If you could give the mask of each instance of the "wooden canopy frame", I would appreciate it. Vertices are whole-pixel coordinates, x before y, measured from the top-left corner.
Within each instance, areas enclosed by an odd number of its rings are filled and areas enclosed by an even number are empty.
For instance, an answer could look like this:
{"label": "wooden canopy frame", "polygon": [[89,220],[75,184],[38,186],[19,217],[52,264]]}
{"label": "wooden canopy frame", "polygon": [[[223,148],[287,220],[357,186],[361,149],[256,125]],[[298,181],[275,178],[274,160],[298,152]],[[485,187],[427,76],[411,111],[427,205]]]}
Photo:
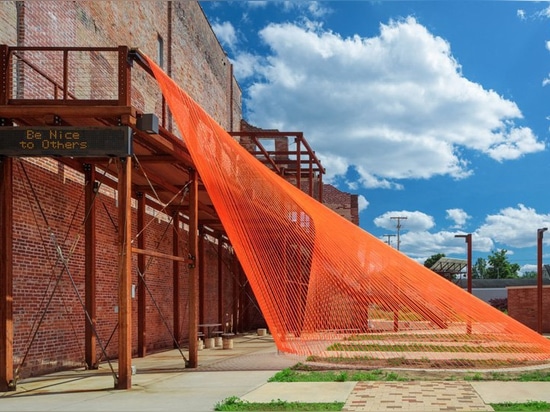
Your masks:
{"label": "wooden canopy frame", "polygon": [[[132,103],[132,70],[148,70],[137,51],[124,46],[111,48],[31,47],[11,47],[0,44],[0,135],[3,126],[34,127],[45,126],[103,127],[124,126],[131,128],[133,156],[122,157],[113,162],[107,157],[80,158],[56,157],[58,161],[83,174],[86,182],[85,207],[90,213],[85,225],[85,306],[90,317],[95,323],[95,269],[96,253],[95,215],[93,200],[98,184],[104,184],[118,191],[119,219],[118,254],[119,302],[119,322],[118,375],[114,385],[120,389],[131,389],[132,322],[131,309],[131,276],[132,254],[138,254],[138,269],[142,271],[145,266],[144,256],[156,256],[174,261],[174,284],[178,283],[177,262],[189,262],[189,290],[194,291],[199,281],[199,228],[217,238],[219,242],[227,241],[222,225],[205,189],[200,180],[184,142],[167,128],[167,115],[163,101],[158,130],[153,133],[139,129],[139,119],[144,115]],[[13,270],[12,234],[13,202],[12,196],[13,160],[0,154],[0,236],[3,240],[0,246],[0,391],[16,390],[13,360]],[[137,247],[131,247],[131,198],[138,199],[138,232],[145,226],[145,208],[150,207],[159,210],[181,191],[185,184],[190,193],[183,207],[187,214],[175,213],[174,225],[186,222],[189,226],[189,249],[186,255],[175,246],[172,255],[160,254],[156,251],[145,249],[143,239],[139,240]],[[115,55],[118,65],[116,76],[116,97],[112,99],[79,99],[71,93],[70,57],[79,53],[93,55],[99,53]],[[14,95],[14,61],[52,88],[45,97],[27,98]],[[189,352],[188,367],[198,367],[198,339],[199,297],[194,293],[189,293]],[[61,81],[57,81],[32,62],[32,53],[44,56],[51,52],[63,73]],[[85,355],[88,368],[97,367],[96,340],[91,327],[87,321],[85,332]],[[145,329],[145,316],[138,316],[138,356],[146,356]],[[181,338],[179,311],[175,309],[179,299],[179,287],[174,287],[174,334],[176,339]],[[142,282],[138,282],[138,313],[145,313],[145,291]],[[133,167],[134,159],[139,159],[139,167]]]}

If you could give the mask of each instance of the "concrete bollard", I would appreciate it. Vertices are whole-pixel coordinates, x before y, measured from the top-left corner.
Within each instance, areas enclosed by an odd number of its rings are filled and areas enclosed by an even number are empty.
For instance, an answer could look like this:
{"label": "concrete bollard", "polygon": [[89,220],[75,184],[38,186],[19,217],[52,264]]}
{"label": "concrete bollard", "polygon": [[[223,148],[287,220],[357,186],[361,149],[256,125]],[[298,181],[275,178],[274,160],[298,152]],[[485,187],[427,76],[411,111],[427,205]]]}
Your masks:
{"label": "concrete bollard", "polygon": [[223,349],[233,349],[233,342],[234,334],[232,333],[227,333],[222,335],[223,347]]}
{"label": "concrete bollard", "polygon": [[208,349],[214,348],[214,338],[205,338],[204,345],[205,348]]}
{"label": "concrete bollard", "polygon": [[261,328],[257,329],[257,335],[260,336],[266,336],[267,334],[267,329],[265,328]]}

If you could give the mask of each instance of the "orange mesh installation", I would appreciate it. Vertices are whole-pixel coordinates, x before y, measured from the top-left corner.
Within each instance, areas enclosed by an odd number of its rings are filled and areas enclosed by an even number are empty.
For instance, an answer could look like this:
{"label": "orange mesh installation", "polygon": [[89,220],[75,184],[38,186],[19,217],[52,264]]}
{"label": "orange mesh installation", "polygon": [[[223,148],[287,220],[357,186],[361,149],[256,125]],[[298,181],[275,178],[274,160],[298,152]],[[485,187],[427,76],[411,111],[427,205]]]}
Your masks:
{"label": "orange mesh installation", "polygon": [[201,177],[249,281],[278,348],[283,351],[323,358],[394,361],[399,360],[409,364],[433,361],[461,366],[490,365],[506,365],[529,362],[546,362],[550,357],[550,341],[525,326],[480,300],[351,223],[284,180],[253,157],[160,69],[151,60],[147,59],[165,97]]}

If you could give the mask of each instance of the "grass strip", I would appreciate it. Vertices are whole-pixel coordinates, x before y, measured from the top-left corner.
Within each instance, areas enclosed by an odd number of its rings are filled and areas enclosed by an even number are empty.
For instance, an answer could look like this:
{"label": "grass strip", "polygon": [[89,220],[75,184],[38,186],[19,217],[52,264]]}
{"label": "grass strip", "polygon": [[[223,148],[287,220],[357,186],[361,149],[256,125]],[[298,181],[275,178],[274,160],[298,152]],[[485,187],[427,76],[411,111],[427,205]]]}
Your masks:
{"label": "grass strip", "polygon": [[230,397],[221,402],[216,405],[214,410],[219,411],[339,411],[344,407],[344,402],[320,403],[288,402],[280,400],[273,400],[269,403],[261,403],[244,401],[237,397]]}
{"label": "grass strip", "polygon": [[542,401],[532,401],[524,403],[506,403],[490,404],[494,411],[525,412],[541,411],[550,412],[550,403]]}
{"label": "grass strip", "polygon": [[[480,345],[468,346],[470,345],[453,346],[422,344],[389,344],[367,343],[353,343],[335,343],[327,347],[327,351],[355,351],[404,352],[457,352],[480,353],[485,353],[489,351],[493,353],[516,353],[521,349],[516,346],[508,345],[502,345],[486,347]],[[522,347],[522,351],[533,353],[540,353],[543,349],[536,347],[526,348]]]}

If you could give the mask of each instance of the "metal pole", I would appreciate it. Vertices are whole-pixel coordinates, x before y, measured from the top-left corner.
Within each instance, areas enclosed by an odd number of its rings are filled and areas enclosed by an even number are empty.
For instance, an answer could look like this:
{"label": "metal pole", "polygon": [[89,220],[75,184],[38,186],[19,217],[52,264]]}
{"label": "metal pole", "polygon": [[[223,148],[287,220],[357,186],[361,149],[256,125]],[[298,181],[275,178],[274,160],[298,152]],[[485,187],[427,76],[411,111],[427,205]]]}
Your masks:
{"label": "metal pole", "polygon": [[472,237],[471,233],[466,235],[455,235],[455,238],[465,238],[465,241],[467,245],[467,287],[468,293],[472,294]]}
{"label": "metal pole", "polygon": [[543,242],[543,233],[549,228],[541,228],[537,230],[537,330],[541,335],[543,332],[543,292],[542,259],[543,252],[542,248]]}

